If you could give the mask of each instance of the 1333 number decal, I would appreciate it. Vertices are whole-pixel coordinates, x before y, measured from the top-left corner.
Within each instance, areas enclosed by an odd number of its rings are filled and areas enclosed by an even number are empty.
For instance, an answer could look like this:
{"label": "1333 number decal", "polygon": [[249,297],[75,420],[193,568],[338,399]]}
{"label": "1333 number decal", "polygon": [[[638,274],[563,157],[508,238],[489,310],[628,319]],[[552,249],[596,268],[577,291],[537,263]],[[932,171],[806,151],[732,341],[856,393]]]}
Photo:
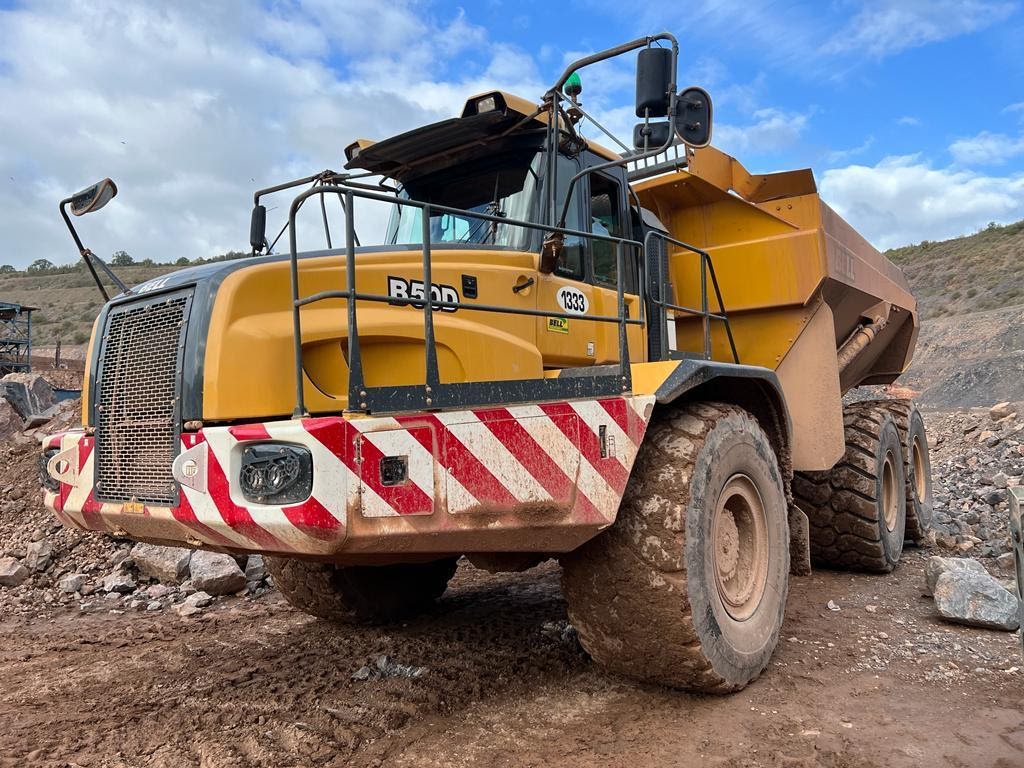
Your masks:
{"label": "1333 number decal", "polygon": [[586,295],[580,290],[571,286],[563,286],[557,292],[556,297],[558,305],[567,313],[580,314],[587,314],[589,307],[589,303]]}

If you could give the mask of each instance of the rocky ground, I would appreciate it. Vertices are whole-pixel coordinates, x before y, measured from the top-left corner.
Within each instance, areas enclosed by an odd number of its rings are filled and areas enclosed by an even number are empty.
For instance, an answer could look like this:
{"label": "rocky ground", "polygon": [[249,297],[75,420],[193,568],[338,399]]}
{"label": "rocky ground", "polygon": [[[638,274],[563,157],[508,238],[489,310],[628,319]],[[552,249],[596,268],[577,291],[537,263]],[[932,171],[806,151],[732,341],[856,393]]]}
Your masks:
{"label": "rocky ground", "polygon": [[271,587],[259,560],[164,550],[63,529],[39,504],[36,459],[39,434],[75,417],[73,407],[54,414],[52,423],[13,433],[0,444],[0,726],[0,766],[524,765],[779,766],[1024,766],[1024,664],[1018,634],[945,621],[936,605],[952,576],[925,575],[930,556],[973,558],[974,579],[992,576],[1012,588],[1005,491],[1024,477],[1024,421],[1005,408],[925,414],[932,439],[938,527],[934,546],[908,552],[894,575],[876,576],[821,571],[792,581],[783,640],[766,674],[746,691],[728,698],[691,696],[608,676],[590,662],[568,624],[553,562],[521,574],[490,575],[463,564],[434,614],[396,627],[341,629],[297,613]]}

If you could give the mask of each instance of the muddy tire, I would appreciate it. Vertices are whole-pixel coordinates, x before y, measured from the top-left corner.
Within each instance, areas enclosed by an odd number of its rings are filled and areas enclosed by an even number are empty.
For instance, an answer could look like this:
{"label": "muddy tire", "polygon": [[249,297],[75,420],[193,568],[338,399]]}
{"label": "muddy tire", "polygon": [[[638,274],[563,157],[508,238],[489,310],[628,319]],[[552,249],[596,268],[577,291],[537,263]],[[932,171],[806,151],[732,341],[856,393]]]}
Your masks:
{"label": "muddy tire", "polygon": [[427,611],[443,593],[456,568],[457,558],[449,558],[427,563],[403,564],[380,566],[340,566],[285,558],[267,557],[266,564],[277,588],[291,605],[308,614],[328,620],[349,624],[374,624],[398,621]]}
{"label": "muddy tire", "polygon": [[897,564],[903,549],[906,521],[906,501],[904,449],[896,419],[885,403],[871,401],[851,404],[844,409],[846,451],[839,463],[829,472],[795,472],[793,484],[794,498],[809,518],[811,555],[814,562],[827,567],[875,572],[889,572]]}
{"label": "muddy tire", "polygon": [[923,542],[932,527],[933,517],[933,502],[932,479],[929,446],[924,421],[917,407],[911,407],[908,416],[906,435],[904,435],[906,495],[906,538],[916,543]]}
{"label": "muddy tire", "polygon": [[603,667],[634,678],[702,692],[725,693],[743,688],[765,669],[777,643],[784,612],[789,572],[789,536],[784,480],[770,442],[754,417],[735,406],[709,403],[688,405],[656,414],[641,447],[614,526],[563,559],[563,586],[571,619],[587,652]]}

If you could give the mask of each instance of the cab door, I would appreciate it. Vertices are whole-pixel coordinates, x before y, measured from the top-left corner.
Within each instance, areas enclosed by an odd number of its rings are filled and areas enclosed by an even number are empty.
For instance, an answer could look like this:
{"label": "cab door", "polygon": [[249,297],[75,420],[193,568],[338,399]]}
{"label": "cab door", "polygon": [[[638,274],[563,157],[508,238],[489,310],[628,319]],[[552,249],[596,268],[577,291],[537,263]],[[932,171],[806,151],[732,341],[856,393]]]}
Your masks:
{"label": "cab door", "polygon": [[[616,247],[614,243],[567,235],[559,262],[551,275],[541,275],[538,287],[538,309],[569,314],[569,319],[539,318],[538,343],[546,369],[618,363],[619,359],[618,324],[589,321],[587,317],[617,315]],[[597,173],[583,178],[577,184],[566,221],[567,228],[604,235],[621,236],[630,231],[624,184],[613,176]],[[627,249],[625,260],[627,271],[625,287],[629,317],[639,317],[639,299],[637,295],[636,254]],[[638,361],[643,359],[643,336],[641,326],[629,326],[630,359]],[[567,180],[580,169],[575,160],[559,158],[558,181]]]}

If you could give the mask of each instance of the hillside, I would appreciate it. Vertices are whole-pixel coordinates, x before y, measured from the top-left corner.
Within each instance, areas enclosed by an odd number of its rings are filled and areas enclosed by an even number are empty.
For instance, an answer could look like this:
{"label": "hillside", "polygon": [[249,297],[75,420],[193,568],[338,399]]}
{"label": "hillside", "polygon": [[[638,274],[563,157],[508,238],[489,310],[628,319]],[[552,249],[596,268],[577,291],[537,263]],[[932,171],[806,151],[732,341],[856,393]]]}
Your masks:
{"label": "hillside", "polygon": [[885,254],[902,268],[912,286],[921,306],[921,315],[924,320],[1024,304],[1024,284],[1019,275],[1021,259],[1024,254],[1024,221],[1005,226],[991,225],[975,234],[941,242],[924,241],[920,244],[891,250]]}
{"label": "hillside", "polygon": [[[93,322],[103,302],[102,297],[87,270],[83,268],[68,272],[16,272],[0,274],[0,300],[40,308],[33,315],[33,346],[53,345],[58,340],[65,345],[87,343]],[[115,268],[116,274],[129,286],[136,285],[181,267],[165,265],[151,266],[134,265]]]}
{"label": "hillside", "polygon": [[1019,274],[1019,265],[1024,255],[1024,221],[1005,226],[991,225],[976,234],[941,242],[926,242],[889,251],[886,255],[903,268],[920,303],[922,326],[914,361],[902,382],[921,392],[919,400],[926,405],[943,408],[988,405],[998,401],[1024,401],[1024,283]]}

